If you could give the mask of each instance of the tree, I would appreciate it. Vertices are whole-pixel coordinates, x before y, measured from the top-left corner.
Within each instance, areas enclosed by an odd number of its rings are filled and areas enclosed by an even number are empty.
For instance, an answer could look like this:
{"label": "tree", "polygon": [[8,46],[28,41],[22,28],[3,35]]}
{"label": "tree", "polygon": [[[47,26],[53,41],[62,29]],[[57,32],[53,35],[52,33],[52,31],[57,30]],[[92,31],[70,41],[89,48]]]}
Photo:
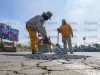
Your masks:
{"label": "tree", "polygon": [[76,51],[78,51],[78,46],[76,44],[74,47],[74,51],[78,52]]}
{"label": "tree", "polygon": [[93,46],[96,46],[94,47],[99,48],[99,44],[95,43],[97,44],[93,44]]}
{"label": "tree", "polygon": [[20,43],[15,46],[19,48],[20,48],[21,51],[22,45]]}
{"label": "tree", "polygon": [[78,47],[79,46],[75,45],[75,48],[78,49]]}
{"label": "tree", "polygon": [[0,48],[2,49],[4,46],[3,41],[0,41]]}
{"label": "tree", "polygon": [[90,44],[89,46],[88,44],[88,48],[91,48]]}
{"label": "tree", "polygon": [[3,40],[4,36],[1,37],[0,46],[0,50],[1,52],[4,47],[4,45]]}

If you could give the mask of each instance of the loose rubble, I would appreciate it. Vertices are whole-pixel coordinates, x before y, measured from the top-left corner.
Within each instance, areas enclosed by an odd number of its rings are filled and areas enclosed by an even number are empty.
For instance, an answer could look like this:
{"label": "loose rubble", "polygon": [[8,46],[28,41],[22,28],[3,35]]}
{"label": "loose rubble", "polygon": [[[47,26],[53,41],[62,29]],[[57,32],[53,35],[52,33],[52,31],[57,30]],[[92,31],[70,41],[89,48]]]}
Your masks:
{"label": "loose rubble", "polygon": [[91,56],[78,55],[68,55],[56,54],[35,54],[33,55],[27,55],[23,57],[28,58],[38,60],[55,60],[62,59],[66,60],[71,59],[79,59],[84,58],[85,59]]}

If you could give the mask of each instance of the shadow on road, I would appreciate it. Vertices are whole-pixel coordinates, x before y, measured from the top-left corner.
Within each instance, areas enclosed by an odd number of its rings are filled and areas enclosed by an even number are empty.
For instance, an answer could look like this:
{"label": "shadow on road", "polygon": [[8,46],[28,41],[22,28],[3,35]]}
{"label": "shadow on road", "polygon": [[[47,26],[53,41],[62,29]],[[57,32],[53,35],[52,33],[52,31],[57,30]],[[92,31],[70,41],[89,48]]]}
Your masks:
{"label": "shadow on road", "polygon": [[1,55],[12,56],[25,56],[29,54],[0,54]]}

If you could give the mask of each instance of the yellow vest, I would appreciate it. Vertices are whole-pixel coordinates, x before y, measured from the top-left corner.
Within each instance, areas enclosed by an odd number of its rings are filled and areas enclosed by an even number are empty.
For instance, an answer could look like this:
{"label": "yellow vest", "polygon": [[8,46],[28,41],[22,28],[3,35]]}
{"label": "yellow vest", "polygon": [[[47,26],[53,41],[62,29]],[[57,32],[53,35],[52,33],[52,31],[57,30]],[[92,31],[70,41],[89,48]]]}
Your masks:
{"label": "yellow vest", "polygon": [[68,36],[73,33],[73,31],[70,25],[68,24],[64,24],[66,25],[61,25],[60,28],[62,37],[67,36]]}

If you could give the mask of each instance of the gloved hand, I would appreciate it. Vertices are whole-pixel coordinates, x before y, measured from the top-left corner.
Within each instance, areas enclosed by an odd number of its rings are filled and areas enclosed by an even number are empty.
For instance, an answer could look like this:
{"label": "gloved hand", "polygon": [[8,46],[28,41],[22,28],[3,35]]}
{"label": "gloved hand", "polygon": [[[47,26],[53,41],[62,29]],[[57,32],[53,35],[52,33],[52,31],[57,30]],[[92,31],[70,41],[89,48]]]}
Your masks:
{"label": "gloved hand", "polygon": [[46,40],[49,38],[47,37],[43,38]]}
{"label": "gloved hand", "polygon": [[48,37],[45,37],[43,41],[43,44],[49,44],[49,40]]}
{"label": "gloved hand", "polygon": [[61,29],[57,28],[57,32],[58,31]]}
{"label": "gloved hand", "polygon": [[59,28],[58,27],[57,30],[60,34],[61,32]]}
{"label": "gloved hand", "polygon": [[73,34],[71,34],[72,39],[73,38]]}
{"label": "gloved hand", "polygon": [[39,31],[36,32],[41,33]]}

